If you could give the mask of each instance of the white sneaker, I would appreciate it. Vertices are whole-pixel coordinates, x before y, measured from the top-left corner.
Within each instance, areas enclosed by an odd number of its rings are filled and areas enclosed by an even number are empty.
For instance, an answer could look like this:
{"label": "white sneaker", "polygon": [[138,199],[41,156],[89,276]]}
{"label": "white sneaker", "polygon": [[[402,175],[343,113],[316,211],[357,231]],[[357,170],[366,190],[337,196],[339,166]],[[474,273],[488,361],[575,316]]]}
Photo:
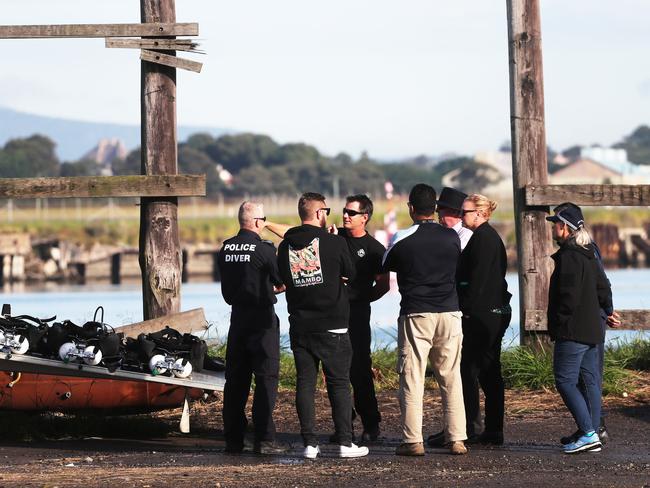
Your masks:
{"label": "white sneaker", "polygon": [[351,458],[362,457],[368,455],[369,451],[367,447],[363,446],[359,447],[353,443],[349,446],[340,445],[339,457],[344,458]]}
{"label": "white sneaker", "polygon": [[304,448],[303,453],[303,457],[306,458],[311,459],[315,459],[320,453],[320,448],[317,446],[309,446],[309,445]]}

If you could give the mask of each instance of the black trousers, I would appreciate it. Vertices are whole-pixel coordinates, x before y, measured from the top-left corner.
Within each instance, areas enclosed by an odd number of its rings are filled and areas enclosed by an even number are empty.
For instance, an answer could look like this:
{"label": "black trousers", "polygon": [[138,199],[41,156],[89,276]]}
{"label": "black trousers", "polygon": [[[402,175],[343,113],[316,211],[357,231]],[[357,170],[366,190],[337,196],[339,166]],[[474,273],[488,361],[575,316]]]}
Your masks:
{"label": "black trousers", "polygon": [[353,389],[354,409],[361,418],[364,429],[368,431],[376,429],[381,419],[376,396],[373,378],[371,354],[371,337],[370,320],[371,308],[369,303],[350,302],[349,334],[352,348],[352,360],[350,372],[350,379]]}
{"label": "black trousers", "polygon": [[315,394],[318,371],[321,363],[325,377],[327,390],[332,412],[335,430],[335,435],[341,445],[350,446],[352,441],[351,424],[351,416],[352,406],[349,375],[352,355],[352,350],[348,333],[340,334],[325,332],[297,332],[291,328],[290,332],[291,346],[293,351],[296,368],[297,381],[296,388],[296,406],[301,428],[304,445],[316,446],[318,443],[315,431]]}
{"label": "black trousers", "polygon": [[[468,318],[463,317],[463,345],[461,363],[461,372],[466,419],[467,434],[468,438],[479,434],[483,431],[490,433],[498,433],[503,431],[504,417],[504,386],[500,360],[502,339],[511,319],[511,314],[499,314],[491,312],[474,313]],[[480,407],[479,390],[479,383],[485,397],[485,424],[483,425]]]}
{"label": "black trousers", "polygon": [[[277,397],[279,366],[279,319],[273,314],[272,323],[267,327],[250,328],[252,323],[242,324],[232,320],[228,334],[223,411],[224,433],[226,443],[234,447],[242,446],[247,425],[245,409],[251,385],[252,375],[255,374],[255,388],[252,409],[252,417],[256,441],[273,441],[275,436],[275,427],[272,416]],[[247,324],[248,328],[242,326]]]}

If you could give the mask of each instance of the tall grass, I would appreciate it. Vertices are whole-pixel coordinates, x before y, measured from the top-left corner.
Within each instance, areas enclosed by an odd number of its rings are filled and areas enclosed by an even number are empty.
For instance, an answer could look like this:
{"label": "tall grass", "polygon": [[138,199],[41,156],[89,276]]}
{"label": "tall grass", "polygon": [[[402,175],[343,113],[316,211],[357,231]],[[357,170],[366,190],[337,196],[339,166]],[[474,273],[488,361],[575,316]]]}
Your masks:
{"label": "tall grass", "polygon": [[505,384],[507,388],[525,389],[531,389],[536,390],[553,387],[554,383],[554,379],[552,363],[552,354],[547,348],[543,348],[523,346],[515,346],[502,352],[501,360],[502,364],[502,372]]}
{"label": "tall grass", "polygon": [[621,366],[628,369],[639,370],[650,370],[650,341],[638,337],[628,341],[617,341],[607,347],[606,354],[613,360],[618,361]]}
{"label": "tall grass", "polygon": [[[553,356],[551,348],[536,346],[516,346],[505,349],[501,357],[503,375],[506,388],[526,390],[554,389]],[[621,341],[606,348],[603,381],[603,395],[618,394],[628,391],[633,387],[634,377],[633,370],[650,370],[650,341],[639,338],[628,342]],[[394,342],[378,345],[371,354],[375,378],[375,386],[377,390],[393,390],[399,388],[399,376],[396,370],[398,352]],[[282,341],[280,355],[280,388],[295,389],[296,383],[296,373],[294,361],[286,338]],[[225,357],[225,342],[210,347],[209,354],[213,356]],[[426,384],[427,388],[434,388],[435,380],[428,379]],[[319,375],[319,387],[323,387],[322,375]]]}

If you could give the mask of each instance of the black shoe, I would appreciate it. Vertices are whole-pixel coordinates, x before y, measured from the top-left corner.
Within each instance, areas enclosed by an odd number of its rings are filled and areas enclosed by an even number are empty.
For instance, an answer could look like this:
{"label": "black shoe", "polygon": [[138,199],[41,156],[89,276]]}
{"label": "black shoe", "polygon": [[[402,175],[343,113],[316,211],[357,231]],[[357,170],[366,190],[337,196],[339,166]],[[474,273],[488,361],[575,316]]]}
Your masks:
{"label": "black shoe", "polygon": [[282,444],[278,443],[274,441],[260,441],[255,443],[253,450],[254,454],[267,455],[278,455],[286,453],[288,451],[288,447]]}
{"label": "black shoe", "polygon": [[610,439],[608,432],[604,424],[603,424],[598,428],[597,432],[600,440],[603,445],[607,443]]}
{"label": "black shoe", "polygon": [[444,447],[446,443],[444,430],[437,433],[430,435],[427,439],[427,445],[430,447]]}
{"label": "black shoe", "polygon": [[571,444],[577,441],[583,435],[582,431],[578,429],[578,430],[569,436],[562,437],[559,442],[563,445],[566,445]]}
{"label": "black shoe", "polygon": [[485,431],[478,437],[478,443],[486,445],[496,445],[500,446],[504,444],[504,439],[503,432],[489,432]]}
{"label": "black shoe", "polygon": [[232,454],[238,454],[242,453],[244,449],[244,445],[242,444],[238,444],[226,443],[225,449],[225,453]]}
{"label": "black shoe", "polygon": [[361,437],[361,441],[364,442],[375,442],[379,439],[380,433],[380,429],[378,425],[368,429],[364,429],[364,430]]}
{"label": "black shoe", "polygon": [[463,442],[468,445],[472,445],[481,444],[481,436],[477,434],[470,434],[472,435],[468,435],[468,438]]}

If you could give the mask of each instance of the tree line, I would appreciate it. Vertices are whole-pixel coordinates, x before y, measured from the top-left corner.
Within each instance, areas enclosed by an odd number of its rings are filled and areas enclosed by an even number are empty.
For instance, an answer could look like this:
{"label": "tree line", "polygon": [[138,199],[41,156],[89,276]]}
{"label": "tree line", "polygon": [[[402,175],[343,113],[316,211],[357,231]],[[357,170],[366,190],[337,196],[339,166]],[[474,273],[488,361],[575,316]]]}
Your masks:
{"label": "tree line", "polygon": [[[425,182],[439,189],[445,176],[448,182],[469,193],[481,191],[487,185],[498,182],[501,176],[489,167],[469,157],[452,157],[436,160],[423,156],[400,161],[382,162],[372,159],[364,152],[357,159],[343,152],[332,157],[321,154],[314,146],[302,143],[279,144],[269,136],[249,133],[221,136],[216,138],[209,134],[198,133],[178,145],[178,173],[195,174],[207,174],[207,196],[277,195],[294,195],[306,190],[343,195],[363,192],[375,195],[383,194],[385,181],[391,181],[396,193],[407,193],[415,182]],[[56,156],[55,142],[45,136],[34,135],[27,138],[9,140],[0,151],[0,177],[92,176],[101,174],[102,168],[96,161],[87,159],[61,163]],[[640,164],[650,164],[650,127],[641,126],[614,147],[627,148],[630,161]],[[113,160],[110,170],[116,175],[140,174],[140,148],[131,151],[124,159]],[[232,180],[224,179],[223,169],[232,175]]]}

